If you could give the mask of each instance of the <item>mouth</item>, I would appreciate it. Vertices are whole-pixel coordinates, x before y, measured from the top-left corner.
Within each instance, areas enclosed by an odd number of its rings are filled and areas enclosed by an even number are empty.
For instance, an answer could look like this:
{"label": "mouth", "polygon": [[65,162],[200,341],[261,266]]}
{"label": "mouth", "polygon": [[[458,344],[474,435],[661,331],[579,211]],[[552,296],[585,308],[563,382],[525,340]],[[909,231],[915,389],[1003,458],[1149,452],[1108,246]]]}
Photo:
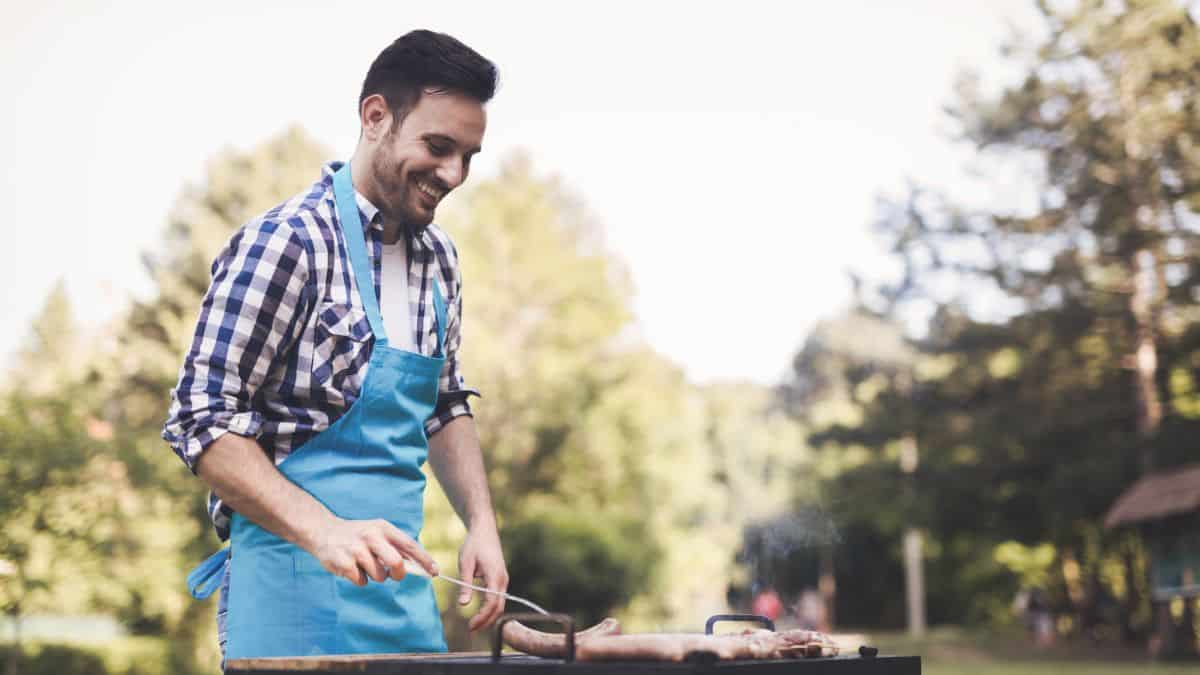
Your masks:
{"label": "mouth", "polygon": [[415,184],[418,192],[424,197],[424,201],[430,206],[435,206],[445,195],[448,191],[438,187],[424,180],[416,180]]}

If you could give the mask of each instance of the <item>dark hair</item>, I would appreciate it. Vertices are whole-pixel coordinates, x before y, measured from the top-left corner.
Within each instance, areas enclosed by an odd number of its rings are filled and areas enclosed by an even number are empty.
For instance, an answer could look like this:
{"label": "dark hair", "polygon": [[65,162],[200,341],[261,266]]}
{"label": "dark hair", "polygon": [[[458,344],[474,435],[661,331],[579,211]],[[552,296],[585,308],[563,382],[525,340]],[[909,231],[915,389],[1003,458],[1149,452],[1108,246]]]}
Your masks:
{"label": "dark hair", "polygon": [[452,36],[425,30],[414,30],[398,38],[378,55],[368,70],[359,99],[359,111],[365,98],[380,93],[386,101],[393,116],[393,125],[397,125],[416,104],[424,90],[454,91],[471,96],[484,104],[493,97],[499,72],[493,63]]}

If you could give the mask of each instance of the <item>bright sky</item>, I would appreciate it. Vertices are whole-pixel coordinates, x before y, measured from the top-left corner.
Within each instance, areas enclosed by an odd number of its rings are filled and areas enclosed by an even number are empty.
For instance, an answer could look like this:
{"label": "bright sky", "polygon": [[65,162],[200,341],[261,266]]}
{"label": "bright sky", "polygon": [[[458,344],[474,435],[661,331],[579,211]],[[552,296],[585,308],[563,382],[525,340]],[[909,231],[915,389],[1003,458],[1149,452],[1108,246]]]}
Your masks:
{"label": "bright sky", "polygon": [[0,271],[7,330],[0,334],[0,354],[12,353],[57,277],[64,277],[83,317],[96,322],[119,311],[130,295],[149,292],[138,255],[157,244],[169,208],[186,182],[199,179],[206,162],[225,146],[248,148],[296,122],[345,157],[357,138],[356,102],[363,75],[374,56],[398,35],[418,26],[451,33],[499,64],[502,85],[490,108],[485,151],[473,165],[473,176],[491,174],[507,149],[527,148],[542,172],[559,174],[605,226],[610,248],[629,263],[637,291],[633,300],[642,333],[657,350],[685,367],[692,379],[743,378],[771,384],[781,377],[812,324],[848,303],[847,268],[874,272],[886,262],[867,232],[878,193],[897,189],[907,177],[966,190],[962,150],[947,143],[942,112],[959,69],[970,65],[994,73],[1007,22],[1030,26],[1031,8],[1022,0],[840,0],[836,2],[517,2],[75,2],[5,3],[0,10],[0,141],[0,196],[8,262]]}

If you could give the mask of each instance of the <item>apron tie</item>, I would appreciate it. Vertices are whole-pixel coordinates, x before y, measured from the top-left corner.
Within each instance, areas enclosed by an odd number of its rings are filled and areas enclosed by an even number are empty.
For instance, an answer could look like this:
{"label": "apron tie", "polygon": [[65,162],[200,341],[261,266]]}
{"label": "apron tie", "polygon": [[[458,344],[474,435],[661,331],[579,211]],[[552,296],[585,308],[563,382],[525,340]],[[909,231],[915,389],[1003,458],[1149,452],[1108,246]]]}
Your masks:
{"label": "apron tie", "polygon": [[223,568],[230,555],[230,547],[225,547],[209,557],[192,571],[187,578],[188,590],[195,599],[206,599],[221,586]]}

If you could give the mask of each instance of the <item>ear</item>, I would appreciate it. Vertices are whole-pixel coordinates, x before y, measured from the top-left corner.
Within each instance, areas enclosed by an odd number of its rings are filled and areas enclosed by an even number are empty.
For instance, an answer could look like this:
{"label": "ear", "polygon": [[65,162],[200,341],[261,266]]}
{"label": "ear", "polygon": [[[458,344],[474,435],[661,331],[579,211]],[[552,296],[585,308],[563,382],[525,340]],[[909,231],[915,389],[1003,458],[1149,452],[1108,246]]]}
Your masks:
{"label": "ear", "polygon": [[360,108],[360,121],[363,134],[367,140],[374,142],[382,138],[391,125],[392,115],[384,97],[380,94],[372,94],[362,101]]}

